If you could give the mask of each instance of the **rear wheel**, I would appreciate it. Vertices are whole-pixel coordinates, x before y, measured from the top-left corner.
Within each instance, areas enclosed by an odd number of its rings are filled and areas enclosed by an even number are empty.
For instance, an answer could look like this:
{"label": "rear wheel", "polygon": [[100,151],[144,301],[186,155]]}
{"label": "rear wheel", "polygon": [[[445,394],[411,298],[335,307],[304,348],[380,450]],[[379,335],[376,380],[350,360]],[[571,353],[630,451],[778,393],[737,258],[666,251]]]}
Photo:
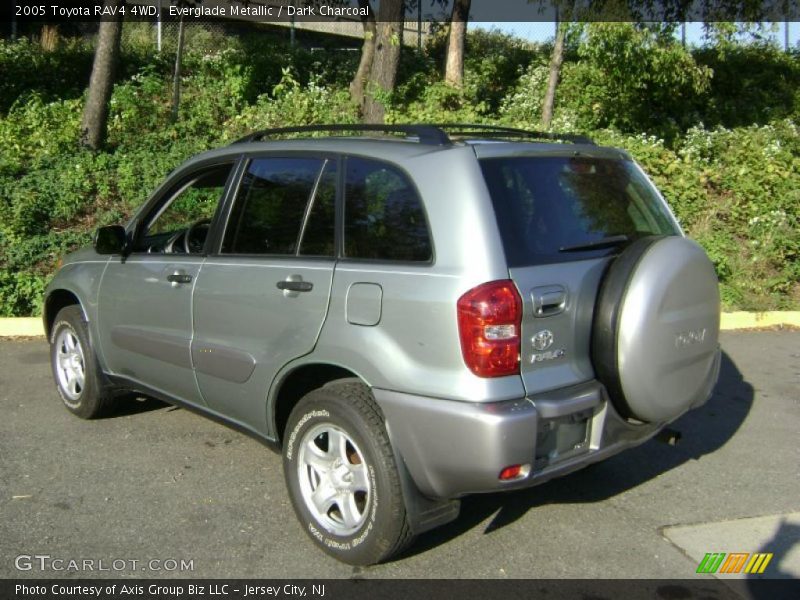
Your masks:
{"label": "rear wheel", "polygon": [[300,401],[291,414],[287,426],[284,447],[284,474],[295,512],[308,535],[324,551],[342,561],[354,565],[374,564],[388,559],[410,543],[411,537],[397,469],[381,413],[367,387],[359,383],[334,383],[311,392]]}
{"label": "rear wheel", "polygon": [[57,314],[51,332],[50,343],[51,365],[58,393],[67,409],[78,417],[86,419],[94,418],[101,415],[109,398],[101,380],[96,358],[89,339],[88,331],[80,307],[74,305],[65,307]]}

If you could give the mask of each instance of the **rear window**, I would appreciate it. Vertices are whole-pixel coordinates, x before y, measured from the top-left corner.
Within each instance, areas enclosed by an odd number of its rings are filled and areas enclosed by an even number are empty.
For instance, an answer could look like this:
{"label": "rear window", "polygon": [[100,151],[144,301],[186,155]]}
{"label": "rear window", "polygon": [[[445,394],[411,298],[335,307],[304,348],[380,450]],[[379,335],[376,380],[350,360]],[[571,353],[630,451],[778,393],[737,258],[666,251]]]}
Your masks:
{"label": "rear window", "polygon": [[[680,233],[653,186],[632,161],[589,157],[507,157],[481,160],[481,167],[489,189],[509,266],[514,267],[557,262],[605,255],[629,241],[648,235],[672,235]],[[603,245],[600,241],[610,239],[618,243]],[[602,245],[583,249],[581,247],[598,243]]]}

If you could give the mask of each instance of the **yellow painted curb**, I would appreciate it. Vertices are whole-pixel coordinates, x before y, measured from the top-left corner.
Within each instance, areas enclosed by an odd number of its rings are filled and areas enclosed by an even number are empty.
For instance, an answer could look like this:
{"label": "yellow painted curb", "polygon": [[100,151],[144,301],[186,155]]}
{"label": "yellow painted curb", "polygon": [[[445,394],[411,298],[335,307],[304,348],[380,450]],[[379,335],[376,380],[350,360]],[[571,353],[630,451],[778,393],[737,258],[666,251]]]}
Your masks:
{"label": "yellow painted curb", "polygon": [[44,328],[42,319],[39,317],[33,317],[29,318],[0,318],[0,337],[21,337],[44,336]]}
{"label": "yellow painted curb", "polygon": [[757,312],[741,312],[722,313],[721,318],[721,329],[726,330],[732,330],[769,327],[781,325],[786,325],[800,327],[800,311],[779,311]]}

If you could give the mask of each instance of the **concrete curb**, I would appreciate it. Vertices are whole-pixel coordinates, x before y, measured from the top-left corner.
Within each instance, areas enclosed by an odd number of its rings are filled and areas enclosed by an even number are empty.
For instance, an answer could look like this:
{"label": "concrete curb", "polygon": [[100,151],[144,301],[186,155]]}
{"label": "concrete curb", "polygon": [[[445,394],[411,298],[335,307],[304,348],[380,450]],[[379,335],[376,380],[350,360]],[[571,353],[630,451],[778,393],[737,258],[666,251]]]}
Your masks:
{"label": "concrete curb", "polygon": [[770,327],[784,325],[800,327],[800,311],[779,311],[757,312],[747,312],[741,311],[739,312],[722,313],[721,318],[721,329],[726,330],[732,330]]}
{"label": "concrete curb", "polygon": [[41,317],[24,317],[22,318],[0,318],[0,337],[33,337],[44,336],[44,326]]}
{"label": "concrete curb", "polygon": [[[754,329],[771,327],[783,325],[788,326],[800,327],[800,311],[785,311],[747,312],[742,311],[738,312],[721,313],[721,330]],[[0,337],[35,337],[44,336],[44,329],[42,320],[38,317],[31,317],[27,318],[0,318]]]}

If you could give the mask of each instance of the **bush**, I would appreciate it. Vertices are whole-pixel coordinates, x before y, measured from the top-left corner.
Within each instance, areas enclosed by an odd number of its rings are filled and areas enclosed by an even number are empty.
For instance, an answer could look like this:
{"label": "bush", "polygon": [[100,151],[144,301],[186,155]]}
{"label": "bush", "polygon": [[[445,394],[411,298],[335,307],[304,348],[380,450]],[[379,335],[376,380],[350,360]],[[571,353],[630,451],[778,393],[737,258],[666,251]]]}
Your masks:
{"label": "bush", "polygon": [[751,310],[784,309],[800,306],[800,141],[797,124],[789,119],[767,125],[733,129],[716,129],[692,128],[677,149],[668,149],[663,140],[650,136],[625,136],[609,131],[601,132],[597,141],[626,148],[643,166],[667,199],[687,233],[703,245],[716,266],[725,307]]}
{"label": "bush", "polygon": [[709,126],[737,127],[752,124],[763,124],[777,119],[800,116],[800,64],[797,53],[787,53],[768,43],[761,42],[746,44],[725,44],[698,49],[693,54],[697,63],[711,70],[713,74],[708,92],[702,104],[702,120]]}
{"label": "bush", "polygon": [[[45,102],[77,98],[81,96],[88,82],[93,59],[93,47],[82,40],[70,40],[63,42],[57,50],[52,52],[44,52],[40,46],[23,38],[14,43],[0,38],[0,115],[7,113],[15,103],[25,104],[25,99],[35,95]],[[22,95],[23,100],[18,102]]]}

